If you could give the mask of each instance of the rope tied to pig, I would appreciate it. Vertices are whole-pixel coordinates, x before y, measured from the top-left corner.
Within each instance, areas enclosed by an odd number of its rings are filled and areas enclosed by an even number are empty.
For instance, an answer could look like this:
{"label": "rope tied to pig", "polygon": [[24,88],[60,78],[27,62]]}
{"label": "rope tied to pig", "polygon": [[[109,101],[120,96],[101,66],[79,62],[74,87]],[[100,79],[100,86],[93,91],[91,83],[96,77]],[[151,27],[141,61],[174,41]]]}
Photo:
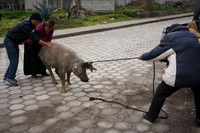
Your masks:
{"label": "rope tied to pig", "polygon": [[108,62],[113,61],[126,60],[138,59],[138,57],[134,57],[132,58],[123,58],[117,59],[105,60],[96,61],[92,61],[92,63],[97,62]]}

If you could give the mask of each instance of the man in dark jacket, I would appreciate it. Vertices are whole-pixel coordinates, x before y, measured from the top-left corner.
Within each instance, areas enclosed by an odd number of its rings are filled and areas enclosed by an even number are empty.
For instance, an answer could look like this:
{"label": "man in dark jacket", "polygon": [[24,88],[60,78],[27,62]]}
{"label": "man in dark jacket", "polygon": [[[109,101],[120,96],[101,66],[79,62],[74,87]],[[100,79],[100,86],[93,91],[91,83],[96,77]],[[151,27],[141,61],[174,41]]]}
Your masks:
{"label": "man in dark jacket", "polygon": [[30,19],[26,19],[22,21],[15,26],[7,32],[7,34],[4,40],[4,44],[7,51],[8,56],[10,63],[6,72],[3,79],[4,80],[10,85],[17,86],[18,84],[15,78],[19,60],[19,46],[17,46],[30,38],[32,40],[36,42],[41,45],[46,46],[50,51],[51,47],[51,44],[49,44],[41,40],[35,35],[34,31],[36,27],[42,20],[41,16],[37,13],[33,13]]}
{"label": "man in dark jacket", "polygon": [[200,62],[198,57],[200,57],[200,45],[197,38],[195,34],[189,32],[188,28],[179,24],[175,24],[169,27],[169,33],[166,34],[161,43],[149,52],[143,54],[138,58],[144,60],[157,61],[165,59],[169,62],[162,77],[162,81],[159,85],[156,91],[151,104],[150,108],[148,112],[143,114],[143,117],[150,122],[154,122],[156,118],[157,118],[166,98],[167,98],[172,94],[183,87],[187,87],[191,88],[194,94],[194,100],[196,108],[196,116],[195,121],[198,126],[200,126]]}

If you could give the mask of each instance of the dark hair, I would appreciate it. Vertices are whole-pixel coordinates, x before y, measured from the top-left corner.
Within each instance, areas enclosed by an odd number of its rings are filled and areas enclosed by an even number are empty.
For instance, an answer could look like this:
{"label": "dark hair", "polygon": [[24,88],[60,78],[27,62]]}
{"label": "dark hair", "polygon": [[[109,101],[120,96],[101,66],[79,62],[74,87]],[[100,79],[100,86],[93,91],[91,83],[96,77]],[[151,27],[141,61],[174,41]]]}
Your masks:
{"label": "dark hair", "polygon": [[42,21],[42,18],[40,14],[38,13],[33,13],[30,18],[30,19]]}
{"label": "dark hair", "polygon": [[173,24],[168,28],[168,32],[169,32],[173,29],[178,26],[183,26],[180,24]]}
{"label": "dark hair", "polygon": [[51,28],[53,28],[55,24],[55,23],[52,19],[48,19],[47,23],[46,21],[45,24],[46,25]]}

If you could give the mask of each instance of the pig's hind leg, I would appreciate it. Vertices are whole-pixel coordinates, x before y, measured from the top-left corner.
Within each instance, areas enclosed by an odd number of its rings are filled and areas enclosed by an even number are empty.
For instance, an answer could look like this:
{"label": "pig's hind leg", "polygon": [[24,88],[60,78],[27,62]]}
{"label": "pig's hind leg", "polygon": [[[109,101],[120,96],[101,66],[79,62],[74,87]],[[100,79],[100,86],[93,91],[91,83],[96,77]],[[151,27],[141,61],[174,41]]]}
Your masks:
{"label": "pig's hind leg", "polygon": [[48,64],[43,62],[43,63],[50,73],[52,80],[54,84],[58,84],[57,83],[55,79],[54,75],[51,68]]}
{"label": "pig's hind leg", "polygon": [[60,76],[58,71],[59,70],[55,68],[55,72],[59,77],[60,79]]}

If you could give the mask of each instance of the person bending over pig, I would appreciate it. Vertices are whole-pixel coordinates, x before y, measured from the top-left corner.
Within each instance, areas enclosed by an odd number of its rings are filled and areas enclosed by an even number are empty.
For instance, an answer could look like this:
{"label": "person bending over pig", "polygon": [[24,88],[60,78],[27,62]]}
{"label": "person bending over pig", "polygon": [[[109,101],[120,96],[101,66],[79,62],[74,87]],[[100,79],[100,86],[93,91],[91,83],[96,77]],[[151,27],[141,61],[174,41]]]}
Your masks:
{"label": "person bending over pig", "polygon": [[200,127],[200,71],[199,73],[200,67],[200,62],[198,57],[200,57],[200,47],[197,36],[189,31],[187,27],[179,24],[174,24],[170,26],[169,31],[164,37],[161,43],[157,46],[151,51],[143,54],[138,59],[145,60],[157,61],[167,59],[168,63],[166,67],[165,72],[162,77],[163,81],[159,84],[152,101],[150,108],[148,112],[143,114],[143,118],[153,123],[158,116],[161,109],[165,101],[165,99],[180,89],[186,87],[190,87],[194,94],[194,101],[196,108],[196,114],[195,123]]}
{"label": "person bending over pig", "polygon": [[4,39],[4,44],[7,51],[9,62],[10,60],[10,63],[6,72],[4,76],[3,80],[5,80],[7,84],[14,86],[18,86],[17,80],[15,79],[18,65],[19,59],[19,47],[18,45],[30,38],[39,44],[45,46],[49,51],[51,48],[51,44],[47,43],[40,39],[35,35],[34,31],[36,27],[42,20],[41,16],[37,13],[33,13],[29,19],[26,19],[18,23],[18,24],[8,31],[6,36]]}
{"label": "person bending over pig", "polygon": [[[33,78],[37,78],[38,77],[37,74],[39,74],[49,76],[49,75],[46,71],[46,67],[44,65],[41,61],[38,55],[39,52],[42,46],[37,43],[38,42],[33,41],[30,39],[28,39],[25,43],[24,48],[25,52],[24,53],[24,74],[27,75],[32,75]],[[53,20],[49,19],[47,22],[43,22],[37,27],[35,31],[39,38],[45,42],[51,42],[54,30],[53,30],[55,23]]]}

